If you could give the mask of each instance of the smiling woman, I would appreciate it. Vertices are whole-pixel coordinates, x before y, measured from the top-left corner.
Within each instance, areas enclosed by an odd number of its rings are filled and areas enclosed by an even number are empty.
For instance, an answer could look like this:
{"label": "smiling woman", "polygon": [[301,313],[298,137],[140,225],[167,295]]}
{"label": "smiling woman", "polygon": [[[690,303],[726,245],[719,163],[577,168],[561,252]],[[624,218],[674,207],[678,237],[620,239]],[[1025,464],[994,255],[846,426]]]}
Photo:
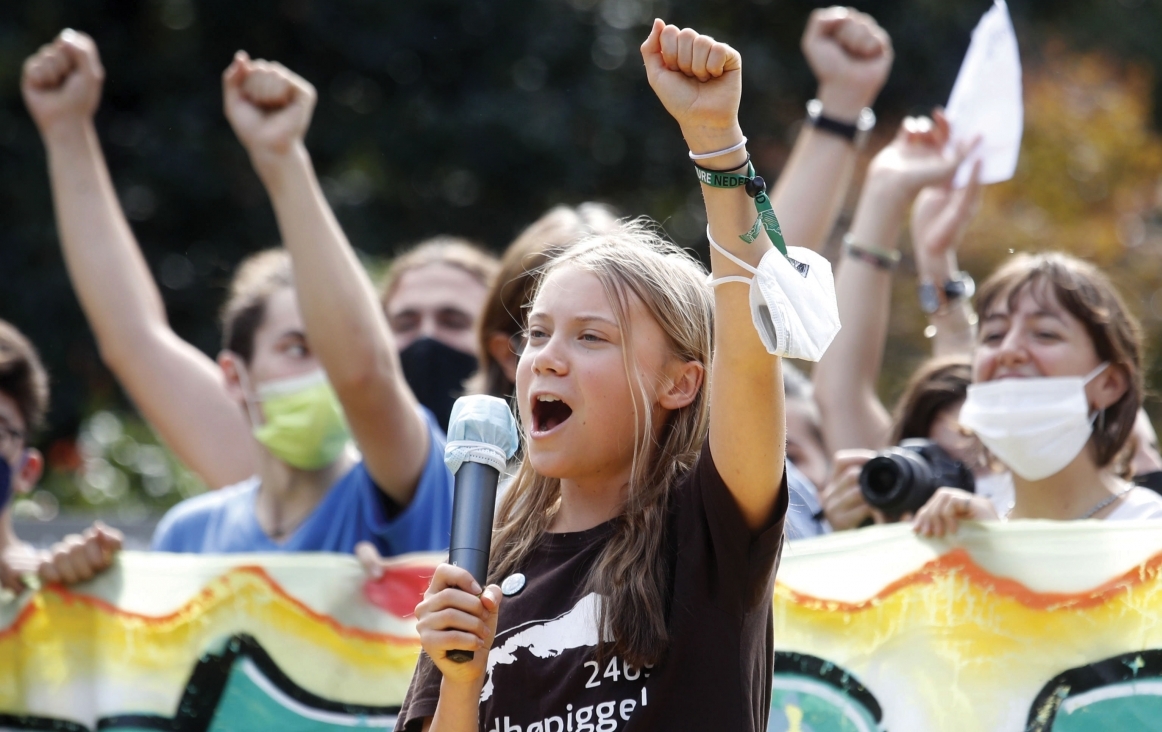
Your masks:
{"label": "smiling woman", "polygon": [[[1013,473],[1015,503],[1007,517],[1055,519],[1125,519],[1162,517],[1162,497],[1123,481],[1111,467],[1128,442],[1142,399],[1141,346],[1140,328],[1111,281],[1090,264],[1061,253],[1016,256],[1004,265],[981,287],[977,300],[982,324],[972,363],[973,382],[959,417],[962,425],[973,431],[989,451]],[[998,517],[987,499],[953,489],[941,489],[915,518],[918,532],[938,536],[955,529],[959,518],[994,519]]]}

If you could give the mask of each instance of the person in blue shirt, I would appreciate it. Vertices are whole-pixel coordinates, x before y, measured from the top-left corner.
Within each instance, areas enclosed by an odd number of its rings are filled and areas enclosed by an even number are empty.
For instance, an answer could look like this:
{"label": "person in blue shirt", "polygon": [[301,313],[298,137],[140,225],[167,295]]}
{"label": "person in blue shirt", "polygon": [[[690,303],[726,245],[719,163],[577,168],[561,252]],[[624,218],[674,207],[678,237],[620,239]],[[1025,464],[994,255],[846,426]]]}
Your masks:
{"label": "person in blue shirt", "polygon": [[164,517],[153,539],[154,549],[190,552],[297,551],[352,552],[361,541],[384,555],[447,548],[453,482],[442,461],[443,435],[406,385],[392,336],[372,285],[324,199],[303,140],[316,101],[313,87],[281,66],[238,55],[223,76],[226,115],[270,195],[286,249],[260,253],[240,266],[223,313],[224,348],[215,362],[176,335],[167,322],[161,297],[118,203],[93,125],[104,74],[93,40],[68,29],[24,64],[24,98],[46,145],[58,227],[69,274],[99,344],[101,356],[162,438],[214,491],[179,504]]}

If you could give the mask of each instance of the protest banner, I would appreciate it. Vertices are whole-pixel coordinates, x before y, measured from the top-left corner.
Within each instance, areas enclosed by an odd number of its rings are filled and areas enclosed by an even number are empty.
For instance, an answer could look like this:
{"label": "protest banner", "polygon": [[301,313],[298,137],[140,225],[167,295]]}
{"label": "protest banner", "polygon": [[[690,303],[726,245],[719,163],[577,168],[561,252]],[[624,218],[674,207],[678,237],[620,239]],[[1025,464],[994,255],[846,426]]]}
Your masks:
{"label": "protest banner", "polygon": [[[963,526],[955,538],[921,541],[903,524],[848,532],[786,544],[774,598],[776,663],[769,732],[849,732],[942,730],[1067,732],[1148,729],[1162,717],[1162,532],[1149,522],[1018,522]],[[369,580],[352,557],[319,554],[196,556],[124,552],[111,572],[71,590],[51,585],[0,606],[0,729],[111,730],[292,730],[391,729],[419,650],[412,612],[440,555],[414,555],[397,559],[379,580]]]}
{"label": "protest banner", "polygon": [[123,552],[112,570],[71,590],[51,585],[0,607],[0,729],[102,730],[112,732],[155,730],[338,730],[356,727],[391,730],[420,649],[411,612],[426,587],[438,555],[411,555],[393,563],[379,580],[369,581],[353,557],[322,554],[204,556]]}
{"label": "protest banner", "polygon": [[917,539],[906,525],[878,527],[792,543],[786,546],[775,595],[776,672],[769,732],[990,731],[1064,732],[1159,729],[1162,713],[1162,534],[1156,522],[1029,522],[963,524],[957,536],[938,541]]}

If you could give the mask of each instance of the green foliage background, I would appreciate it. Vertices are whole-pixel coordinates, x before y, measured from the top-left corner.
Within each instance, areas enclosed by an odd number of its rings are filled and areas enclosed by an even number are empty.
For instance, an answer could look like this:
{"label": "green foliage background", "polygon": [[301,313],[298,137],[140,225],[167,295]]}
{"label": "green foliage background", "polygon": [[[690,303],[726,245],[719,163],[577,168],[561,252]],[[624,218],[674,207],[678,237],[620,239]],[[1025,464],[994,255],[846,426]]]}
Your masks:
{"label": "green foliage background", "polygon": [[[66,25],[92,34],[100,47],[108,78],[97,124],[121,198],[162,289],[174,329],[209,354],[217,350],[216,310],[234,264],[248,253],[277,243],[278,233],[262,189],[221,113],[220,74],[236,49],[281,61],[314,83],[321,94],[308,142],[329,198],[354,246],[372,257],[385,257],[432,233],[462,234],[500,252],[516,232],[553,203],[603,199],[628,215],[647,214],[661,221],[676,241],[704,252],[700,202],[679,133],[648,89],[636,50],[653,16],[708,31],[741,49],[744,59],[743,127],[751,138],[758,168],[771,179],[781,166],[815,85],[799,50],[799,38],[814,2],[803,0],[245,0],[5,0],[0,6],[0,315],[15,323],[36,342],[53,372],[54,406],[45,443],[62,472],[99,457],[127,469],[146,507],[170,502],[193,488],[175,465],[173,484],[188,487],[154,495],[144,489],[150,472],[112,457],[119,440],[94,444],[92,423],[80,430],[84,416],[109,409],[136,444],[152,442],[104,369],[69,285],[56,242],[42,146],[18,95],[22,60]],[[878,105],[880,145],[902,116],[946,101],[974,24],[990,4],[985,0],[874,0],[856,5],[875,16],[892,36],[898,58]],[[1037,68],[1051,39],[1143,68],[1133,89],[1140,97],[1158,96],[1151,70],[1162,63],[1162,4],[1156,0],[1014,1],[1011,6],[1027,68]],[[891,395],[926,348],[916,331],[912,288],[899,286],[896,301],[906,313],[895,330],[885,369],[885,392]],[[52,484],[66,502],[87,500],[62,477]],[[1153,137],[1158,112],[1147,105],[1140,134]],[[1130,293],[1137,302],[1151,293]]]}

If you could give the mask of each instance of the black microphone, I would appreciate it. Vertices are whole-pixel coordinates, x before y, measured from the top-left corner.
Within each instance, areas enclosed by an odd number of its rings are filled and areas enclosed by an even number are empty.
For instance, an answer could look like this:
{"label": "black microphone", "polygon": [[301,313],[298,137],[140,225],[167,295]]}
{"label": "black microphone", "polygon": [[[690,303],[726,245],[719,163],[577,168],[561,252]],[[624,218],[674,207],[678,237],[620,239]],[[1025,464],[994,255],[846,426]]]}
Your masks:
{"label": "black microphone", "polygon": [[[449,552],[451,565],[466,569],[483,589],[487,582],[496,495],[500,472],[515,453],[518,443],[516,424],[506,401],[486,395],[470,395],[458,399],[452,409],[444,460],[454,476],[454,495]],[[451,650],[446,653],[447,658],[460,664],[473,660],[474,652],[470,650]]]}

